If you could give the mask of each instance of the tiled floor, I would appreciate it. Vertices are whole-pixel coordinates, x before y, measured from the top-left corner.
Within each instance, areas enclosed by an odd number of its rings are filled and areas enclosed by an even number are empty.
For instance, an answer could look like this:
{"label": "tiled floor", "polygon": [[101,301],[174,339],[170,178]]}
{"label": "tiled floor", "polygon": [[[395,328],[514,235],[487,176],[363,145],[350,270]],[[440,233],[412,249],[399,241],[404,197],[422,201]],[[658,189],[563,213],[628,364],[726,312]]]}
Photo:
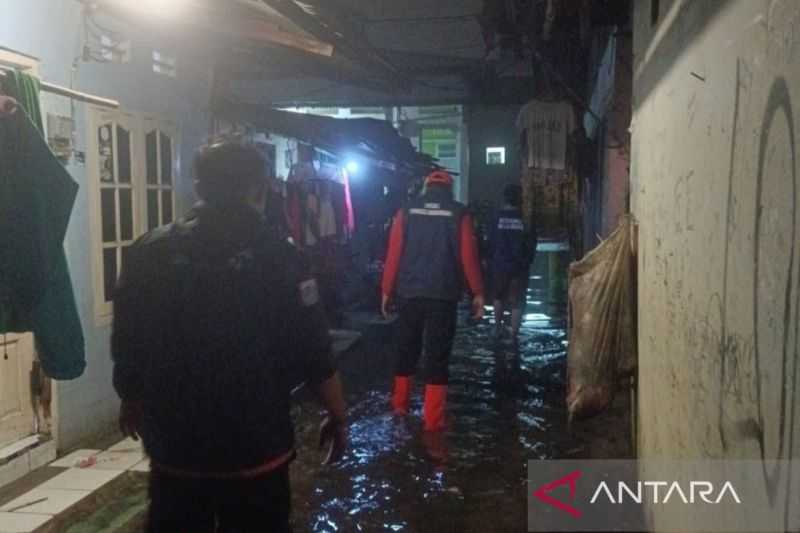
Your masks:
{"label": "tiled floor", "polygon": [[45,515],[39,515],[16,513],[12,513],[0,512],[0,531],[7,533],[29,533],[45,525],[52,517]]}
{"label": "tiled floor", "polygon": [[137,472],[149,472],[149,461],[145,456],[140,443],[126,439],[105,450],[79,450],[49,464],[45,468],[57,473],[59,468],[63,471],[46,479],[29,491],[0,506],[0,533],[33,533],[44,527],[57,515],[69,509],[91,494],[129,470]]}

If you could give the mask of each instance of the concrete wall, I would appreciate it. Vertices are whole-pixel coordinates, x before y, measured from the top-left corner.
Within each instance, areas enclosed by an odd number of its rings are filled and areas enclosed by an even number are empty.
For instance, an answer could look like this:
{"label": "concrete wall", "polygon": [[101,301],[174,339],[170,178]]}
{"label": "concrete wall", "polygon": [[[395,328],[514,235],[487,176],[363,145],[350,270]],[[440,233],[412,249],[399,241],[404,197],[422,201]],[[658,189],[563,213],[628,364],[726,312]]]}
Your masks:
{"label": "concrete wall", "polygon": [[[797,458],[800,453],[798,374],[798,321],[800,302],[800,235],[798,205],[800,162],[797,158],[800,96],[800,4],[794,0],[753,0],[685,2],[662,2],[658,21],[651,25],[651,0],[638,0],[635,5],[634,36],[634,109],[631,180],[631,207],[639,222],[639,453],[642,458]],[[691,519],[691,509],[680,513],[652,510],[655,531],[675,530],[681,520]],[[788,479],[769,473],[753,482],[786,487]],[[775,502],[775,513],[800,512],[788,499]],[[792,501],[797,502],[800,480],[792,480]]]}
{"label": "concrete wall", "polygon": [[614,88],[607,120],[605,135],[605,152],[603,169],[605,178],[603,182],[603,203],[601,236],[606,239],[618,225],[621,217],[627,210],[629,189],[630,137],[628,130],[631,118],[632,80],[631,65],[632,43],[629,37],[616,37],[614,72]]}
{"label": "concrete wall", "polygon": [[[193,200],[191,189],[190,166],[192,150],[204,141],[208,128],[209,71],[203,60],[195,57],[198,42],[179,38],[172,42],[160,42],[151,34],[143,35],[132,32],[133,56],[129,64],[80,63],[73,85],[78,90],[119,100],[125,110],[153,113],[177,123],[182,144],[177,187],[177,213],[184,211]],[[86,166],[73,161],[68,169],[80,188],[66,238],[65,245],[86,341],[87,370],[80,379],[56,384],[57,436],[60,449],[69,448],[83,440],[113,427],[118,404],[111,382],[111,367],[109,351],[110,325],[97,322],[94,314],[88,189]],[[73,59],[82,49],[81,4],[73,0],[27,0],[0,3],[0,45],[38,57],[41,61],[40,76],[47,82],[70,86]],[[179,76],[175,79],[153,73],[150,60],[153,45],[166,46],[177,54]],[[76,134],[76,149],[87,151],[87,127],[85,106],[79,103],[75,106]],[[45,109],[70,110],[69,101],[45,95],[42,102]]]}
{"label": "concrete wall", "polygon": [[[502,202],[502,192],[505,185],[511,183],[520,183],[519,136],[516,126],[516,120],[519,110],[519,106],[465,106],[464,118],[468,131],[469,157],[469,203],[488,202],[493,207]],[[504,146],[506,150],[506,165],[487,165],[485,149],[491,146]]]}

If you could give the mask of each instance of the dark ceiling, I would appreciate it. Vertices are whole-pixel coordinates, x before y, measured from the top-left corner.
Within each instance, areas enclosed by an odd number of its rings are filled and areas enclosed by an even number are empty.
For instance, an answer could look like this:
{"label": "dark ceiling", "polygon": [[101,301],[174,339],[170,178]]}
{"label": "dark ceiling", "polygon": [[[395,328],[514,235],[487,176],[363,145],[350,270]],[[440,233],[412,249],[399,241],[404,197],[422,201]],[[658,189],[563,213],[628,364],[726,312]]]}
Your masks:
{"label": "dark ceiling", "polygon": [[226,93],[240,101],[280,106],[303,105],[401,105],[455,103],[523,103],[534,96],[563,97],[572,87],[579,91],[585,82],[587,54],[592,27],[624,25],[630,8],[625,0],[305,0],[261,0],[317,39],[334,44],[334,56],[328,59],[286,49],[242,47],[220,67],[226,79],[232,80]]}

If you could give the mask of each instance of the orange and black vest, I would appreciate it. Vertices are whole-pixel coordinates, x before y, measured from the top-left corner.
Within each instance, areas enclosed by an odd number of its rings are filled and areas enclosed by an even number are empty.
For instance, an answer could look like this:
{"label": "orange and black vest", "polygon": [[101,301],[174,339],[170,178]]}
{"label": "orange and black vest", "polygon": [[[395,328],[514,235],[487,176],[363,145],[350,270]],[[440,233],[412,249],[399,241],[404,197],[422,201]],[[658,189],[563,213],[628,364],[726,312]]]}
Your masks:
{"label": "orange and black vest", "polygon": [[460,255],[460,236],[462,219],[466,211],[466,207],[450,197],[449,191],[434,189],[414,200],[405,208],[404,217],[403,248],[398,276],[397,295],[404,299],[426,298],[439,300],[456,301],[462,296],[464,284],[464,276]]}

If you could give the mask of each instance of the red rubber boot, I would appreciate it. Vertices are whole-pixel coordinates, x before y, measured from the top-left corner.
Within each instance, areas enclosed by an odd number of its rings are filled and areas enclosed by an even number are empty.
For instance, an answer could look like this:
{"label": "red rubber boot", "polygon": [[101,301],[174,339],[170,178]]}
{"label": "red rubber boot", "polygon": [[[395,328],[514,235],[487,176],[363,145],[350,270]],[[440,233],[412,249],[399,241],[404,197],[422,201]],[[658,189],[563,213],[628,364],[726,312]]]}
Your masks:
{"label": "red rubber boot", "polygon": [[423,410],[425,431],[440,431],[444,429],[445,425],[446,398],[447,394],[447,385],[426,385],[425,392]]}
{"label": "red rubber boot", "polygon": [[407,376],[395,376],[394,381],[394,389],[391,404],[395,414],[403,416],[408,414],[409,410],[409,405],[411,382],[411,378]]}

